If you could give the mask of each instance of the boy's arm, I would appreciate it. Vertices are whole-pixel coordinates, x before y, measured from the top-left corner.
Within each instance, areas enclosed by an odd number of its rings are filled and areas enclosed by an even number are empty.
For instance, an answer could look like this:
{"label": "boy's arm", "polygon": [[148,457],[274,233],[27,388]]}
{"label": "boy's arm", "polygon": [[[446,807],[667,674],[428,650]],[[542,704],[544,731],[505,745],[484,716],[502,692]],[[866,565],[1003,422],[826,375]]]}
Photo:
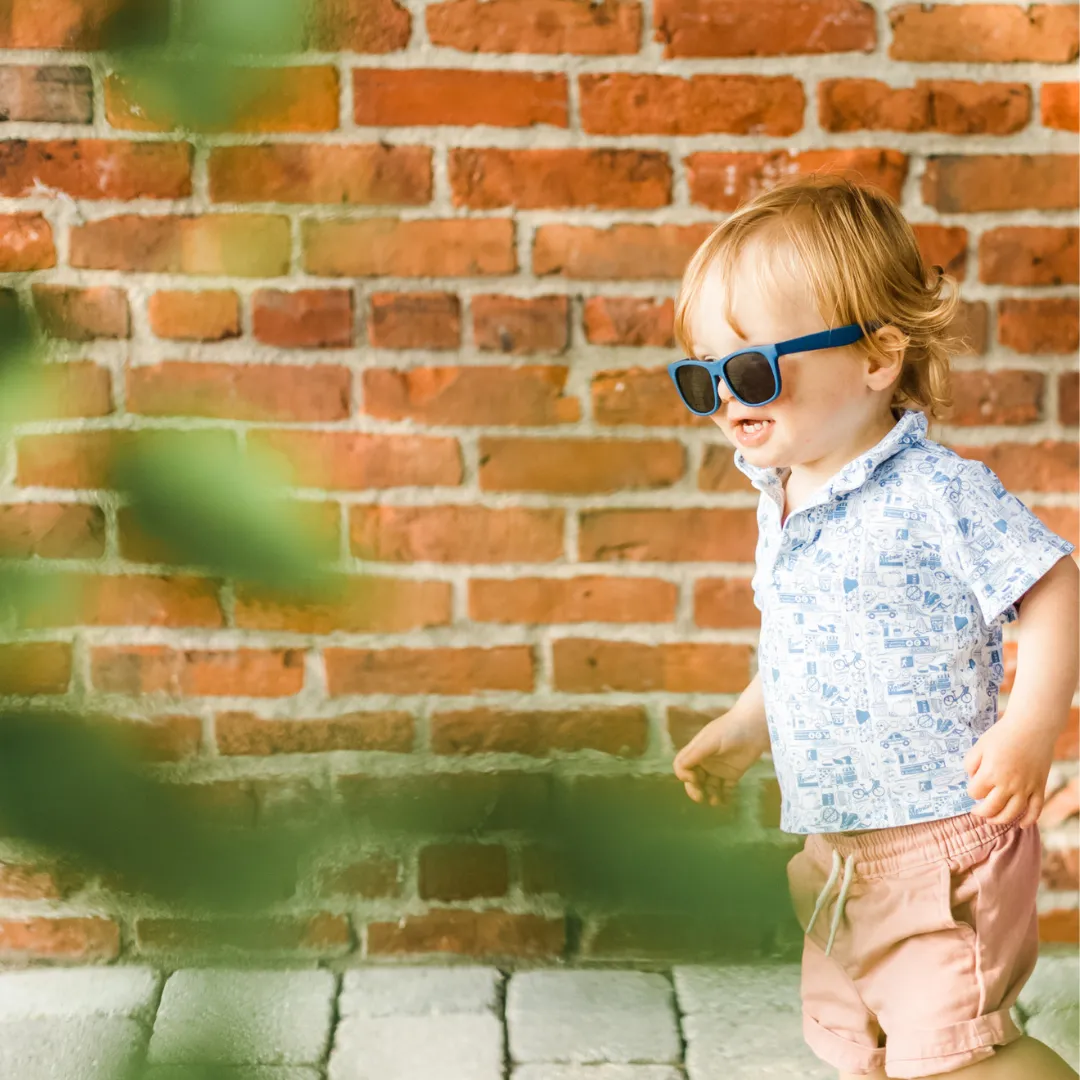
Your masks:
{"label": "boy's arm", "polygon": [[973,798],[985,800],[972,812],[995,822],[1006,822],[1020,818],[1022,827],[1036,823],[1041,811],[1054,745],[1066,722],[1078,678],[1080,626],[1077,566],[1070,557],[1061,558],[1025,595],[1019,605],[1017,668],[1007,710],[998,723],[981,737],[964,762],[971,779],[967,788]]}

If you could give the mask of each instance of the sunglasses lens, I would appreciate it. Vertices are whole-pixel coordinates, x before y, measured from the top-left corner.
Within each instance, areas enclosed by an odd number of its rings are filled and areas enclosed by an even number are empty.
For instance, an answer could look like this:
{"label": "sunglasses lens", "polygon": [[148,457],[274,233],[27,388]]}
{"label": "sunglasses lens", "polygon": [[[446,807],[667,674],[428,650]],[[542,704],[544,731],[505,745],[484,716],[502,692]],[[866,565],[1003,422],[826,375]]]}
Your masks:
{"label": "sunglasses lens", "polygon": [[759,352],[750,352],[739,353],[725,364],[725,374],[733,392],[744,404],[757,405],[763,404],[773,398],[777,389],[772,369],[766,356]]}
{"label": "sunglasses lens", "polygon": [[688,364],[677,370],[676,375],[677,386],[686,404],[694,411],[700,413],[709,413],[715,410],[717,403],[715,379],[704,367]]}

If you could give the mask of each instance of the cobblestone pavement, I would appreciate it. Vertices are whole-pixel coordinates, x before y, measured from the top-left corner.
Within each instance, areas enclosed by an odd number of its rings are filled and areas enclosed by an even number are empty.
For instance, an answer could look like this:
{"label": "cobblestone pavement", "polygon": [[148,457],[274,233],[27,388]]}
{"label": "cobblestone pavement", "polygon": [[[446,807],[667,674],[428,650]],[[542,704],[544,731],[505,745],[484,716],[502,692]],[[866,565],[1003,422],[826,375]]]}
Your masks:
{"label": "cobblestone pavement", "polygon": [[[113,1080],[121,1068],[144,1069],[145,1080],[188,1080],[216,1046],[224,1052],[230,1080],[743,1080],[834,1077],[801,1044],[796,968],[786,966],[678,967],[661,973],[622,969],[502,971],[492,967],[368,967],[337,974],[324,970],[243,971],[188,969],[165,974],[146,967],[43,969],[0,973],[0,1077],[21,1080]],[[1075,956],[1044,956],[1017,1006],[1025,1028],[1078,1065],[1080,963]]]}

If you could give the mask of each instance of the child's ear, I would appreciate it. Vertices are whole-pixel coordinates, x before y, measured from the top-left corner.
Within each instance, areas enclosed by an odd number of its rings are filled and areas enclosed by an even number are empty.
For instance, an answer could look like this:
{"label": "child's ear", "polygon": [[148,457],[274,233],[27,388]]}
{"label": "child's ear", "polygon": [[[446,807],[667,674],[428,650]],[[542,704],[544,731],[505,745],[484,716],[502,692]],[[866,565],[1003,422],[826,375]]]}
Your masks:
{"label": "child's ear", "polygon": [[873,337],[876,349],[867,353],[866,361],[866,383],[869,388],[876,391],[888,389],[899,379],[908,342],[907,337],[896,326],[886,325],[873,332]]}

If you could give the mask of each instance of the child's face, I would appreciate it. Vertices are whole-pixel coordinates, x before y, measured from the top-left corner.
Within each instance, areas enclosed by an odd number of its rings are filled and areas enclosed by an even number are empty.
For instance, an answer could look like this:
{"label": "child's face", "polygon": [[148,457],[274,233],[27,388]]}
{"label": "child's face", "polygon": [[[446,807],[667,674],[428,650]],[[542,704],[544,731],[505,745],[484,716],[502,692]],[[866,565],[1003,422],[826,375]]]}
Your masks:
{"label": "child's face", "polygon": [[[719,388],[721,406],[712,418],[728,439],[741,449],[749,463],[761,467],[787,467],[814,464],[838,454],[868,426],[878,421],[889,400],[867,384],[866,355],[850,346],[780,357],[782,392],[770,405],[749,407],[733,400],[722,381]],[[723,282],[715,271],[706,277],[690,320],[695,357],[716,360],[742,347],[773,343],[835,327],[818,313],[807,283],[794,260],[770,258],[771,271],[759,275],[760,260],[770,256],[762,241],[749,240],[736,264],[732,283]],[[725,288],[730,286],[734,319],[747,336],[741,339],[724,317]]]}

